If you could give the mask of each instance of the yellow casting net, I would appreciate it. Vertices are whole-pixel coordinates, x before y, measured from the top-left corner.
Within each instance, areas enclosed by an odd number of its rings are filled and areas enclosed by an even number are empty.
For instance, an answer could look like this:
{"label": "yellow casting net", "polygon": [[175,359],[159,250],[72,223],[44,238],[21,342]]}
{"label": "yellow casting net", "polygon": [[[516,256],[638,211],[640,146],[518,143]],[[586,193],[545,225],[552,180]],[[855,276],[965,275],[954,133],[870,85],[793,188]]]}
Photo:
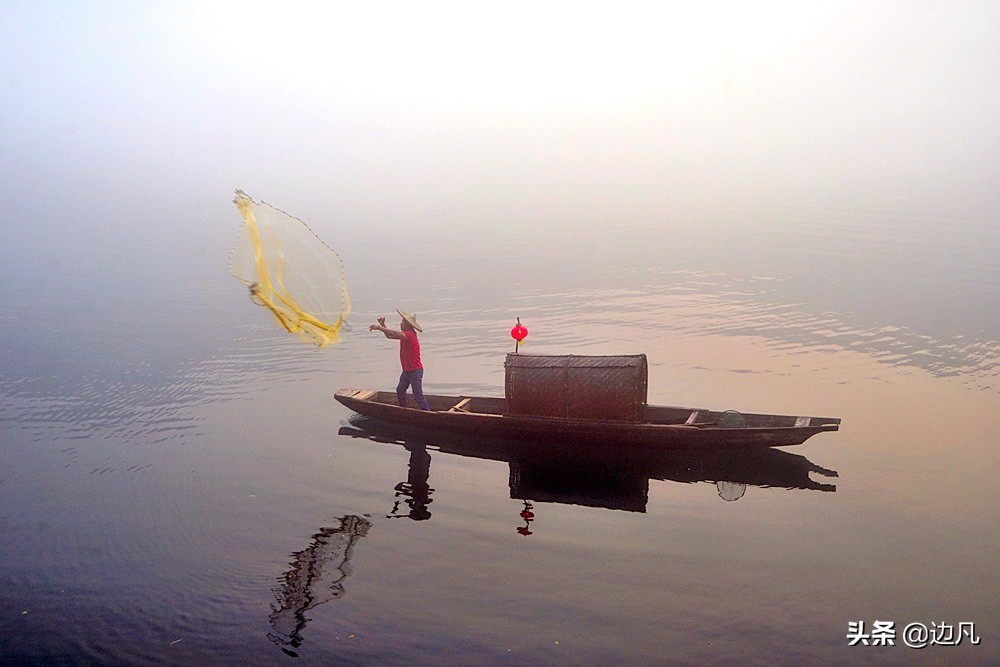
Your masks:
{"label": "yellow casting net", "polygon": [[234,201],[245,221],[230,260],[230,273],[249,286],[253,301],[269,309],[283,328],[306,341],[321,347],[336,343],[350,310],[350,303],[343,264],[338,254],[330,248],[303,222],[265,203],[256,202],[238,189]]}

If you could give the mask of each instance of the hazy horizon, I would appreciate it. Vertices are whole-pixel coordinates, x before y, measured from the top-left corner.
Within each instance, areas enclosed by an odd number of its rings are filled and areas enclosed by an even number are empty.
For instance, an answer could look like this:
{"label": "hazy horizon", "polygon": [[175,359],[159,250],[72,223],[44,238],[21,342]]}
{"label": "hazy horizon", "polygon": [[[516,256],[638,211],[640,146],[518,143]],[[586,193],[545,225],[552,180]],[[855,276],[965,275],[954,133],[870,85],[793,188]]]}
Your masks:
{"label": "hazy horizon", "polygon": [[908,209],[944,209],[974,218],[998,209],[995,178],[1000,171],[1000,70],[995,59],[1000,7],[990,2],[931,5],[838,3],[805,8],[793,3],[770,3],[752,10],[721,2],[700,8],[627,4],[601,10],[580,5],[504,5],[503,12],[444,3],[377,9],[293,4],[270,8],[188,3],[145,5],[8,2],[0,19],[5,199],[16,215],[3,224],[6,239],[43,199],[134,198],[137,191],[167,191],[196,199],[238,188],[314,220],[322,216],[353,224],[394,227],[418,222],[429,230],[458,223],[502,223],[528,227],[539,221],[648,218],[707,204],[752,211],[799,199]]}
{"label": "hazy horizon", "polygon": [[[998,288],[1000,133],[1000,6],[982,1],[945,6],[851,3],[682,6],[504,5],[504,12],[440,2],[382,10],[341,5],[233,6],[222,4],[24,3],[9,3],[0,17],[0,72],[4,219],[0,226],[0,276],[18,304],[58,291],[103,308],[109,298],[152,302],[166,290],[193,291],[225,280],[225,262],[240,220],[230,201],[237,187],[304,220],[342,256],[360,310],[375,275],[395,275],[427,249],[454,259],[410,274],[414,292],[443,272],[475,282],[476,267],[517,260],[510,270],[534,279],[530,286],[604,284],[610,274],[650,267],[738,271],[788,279],[789,298],[808,298],[850,311],[907,317],[907,324],[941,339],[965,333],[995,339],[997,323],[975,296]],[[169,252],[198,258],[199,275],[178,274]],[[794,251],[798,246],[824,248],[823,267]],[[557,276],[545,267],[554,253],[564,258]]]}

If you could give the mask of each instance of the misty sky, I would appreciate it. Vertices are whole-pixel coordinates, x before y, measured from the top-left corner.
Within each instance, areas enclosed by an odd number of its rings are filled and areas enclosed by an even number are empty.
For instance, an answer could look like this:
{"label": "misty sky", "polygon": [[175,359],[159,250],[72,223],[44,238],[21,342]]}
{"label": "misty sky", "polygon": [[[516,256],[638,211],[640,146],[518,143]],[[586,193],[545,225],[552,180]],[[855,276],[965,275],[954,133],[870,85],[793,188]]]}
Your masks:
{"label": "misty sky", "polygon": [[136,193],[164,191],[226,206],[233,189],[289,206],[305,218],[335,206],[341,216],[388,225],[416,221],[430,228],[476,219],[531,223],[583,215],[657,217],[679,204],[725,198],[737,204],[800,197],[936,202],[996,213],[1000,149],[1000,2],[722,3],[371,3],[5,2],[0,10],[0,188],[7,212],[0,239],[26,241],[10,227],[31,224],[44,199],[80,197],[136,199]]}

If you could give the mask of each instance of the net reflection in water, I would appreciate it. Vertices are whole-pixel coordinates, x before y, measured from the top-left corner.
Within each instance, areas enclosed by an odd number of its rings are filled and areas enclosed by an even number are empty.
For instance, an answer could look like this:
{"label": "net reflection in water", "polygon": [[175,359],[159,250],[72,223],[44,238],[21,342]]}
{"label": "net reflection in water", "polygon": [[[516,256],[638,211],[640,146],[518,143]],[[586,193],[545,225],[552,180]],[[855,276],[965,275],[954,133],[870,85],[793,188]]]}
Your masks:
{"label": "net reflection in water", "polygon": [[315,535],[307,548],[293,554],[292,568],[285,573],[282,584],[275,590],[276,600],[269,618],[274,632],[267,636],[288,655],[297,656],[296,651],[303,643],[302,633],[309,622],[306,612],[345,595],[344,583],[351,573],[350,562],[354,548],[358,540],[366,535],[373,524],[366,517],[348,515],[341,518],[338,526],[323,528]]}

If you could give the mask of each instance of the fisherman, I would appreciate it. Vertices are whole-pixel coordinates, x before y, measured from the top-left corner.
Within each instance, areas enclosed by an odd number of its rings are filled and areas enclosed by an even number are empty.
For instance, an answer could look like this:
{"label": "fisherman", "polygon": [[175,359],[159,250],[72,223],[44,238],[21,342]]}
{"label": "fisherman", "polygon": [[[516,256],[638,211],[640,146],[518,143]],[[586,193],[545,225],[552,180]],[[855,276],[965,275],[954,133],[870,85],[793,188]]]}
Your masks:
{"label": "fisherman", "polygon": [[423,367],[420,355],[420,348],[417,332],[422,332],[422,328],[417,324],[416,316],[397,309],[397,313],[401,316],[400,330],[394,330],[385,326],[385,316],[379,317],[376,324],[370,325],[369,331],[381,331],[387,338],[400,340],[400,359],[402,371],[396,390],[399,406],[407,407],[406,391],[411,385],[414,398],[420,408],[424,410],[430,409],[422,390]]}

